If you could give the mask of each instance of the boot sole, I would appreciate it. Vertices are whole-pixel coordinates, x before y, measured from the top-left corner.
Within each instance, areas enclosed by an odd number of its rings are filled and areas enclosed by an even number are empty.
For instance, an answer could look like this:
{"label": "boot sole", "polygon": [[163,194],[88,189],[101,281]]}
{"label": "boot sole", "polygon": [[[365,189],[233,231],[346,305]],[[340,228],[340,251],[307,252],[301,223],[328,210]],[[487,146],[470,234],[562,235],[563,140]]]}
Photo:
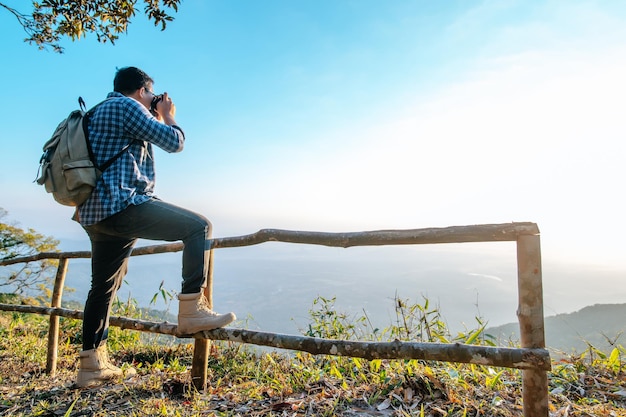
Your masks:
{"label": "boot sole", "polygon": [[[228,317],[224,317],[223,322],[208,325],[206,324],[204,325],[200,324],[189,326],[182,326],[178,325],[177,332],[179,334],[194,334],[203,331],[208,331],[224,327],[233,322],[236,318]],[[186,321],[190,320],[179,316],[178,320],[179,324],[182,321]],[[200,319],[197,320],[200,321]]]}

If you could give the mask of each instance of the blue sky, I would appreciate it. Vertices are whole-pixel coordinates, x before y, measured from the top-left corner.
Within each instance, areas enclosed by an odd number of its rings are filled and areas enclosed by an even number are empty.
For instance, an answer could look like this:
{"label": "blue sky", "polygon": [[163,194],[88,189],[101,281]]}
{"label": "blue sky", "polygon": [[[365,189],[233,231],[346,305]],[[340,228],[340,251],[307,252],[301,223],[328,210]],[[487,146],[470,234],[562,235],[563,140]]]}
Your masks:
{"label": "blue sky", "polygon": [[[33,181],[43,143],[82,95],[93,106],[111,90],[116,67],[139,66],[155,79],[155,92],[168,91],[178,107],[177,120],[188,136],[185,150],[179,154],[157,153],[157,194],[164,199],[200,211],[213,221],[216,236],[247,234],[262,228],[329,231],[348,231],[530,221],[540,224],[544,260],[592,264],[626,271],[623,182],[625,177],[624,112],[626,89],[626,4],[620,1],[327,1],[185,1],[165,32],[158,31],[140,13],[115,45],[97,43],[92,34],[77,42],[62,42],[66,52],[60,56],[23,43],[24,33],[12,16],[0,10],[3,63],[0,67],[3,95],[0,105],[3,125],[0,180],[1,204],[17,222],[63,240],[85,239],[82,229],[70,220],[72,209],[58,205]],[[28,12],[25,1],[4,2]]]}

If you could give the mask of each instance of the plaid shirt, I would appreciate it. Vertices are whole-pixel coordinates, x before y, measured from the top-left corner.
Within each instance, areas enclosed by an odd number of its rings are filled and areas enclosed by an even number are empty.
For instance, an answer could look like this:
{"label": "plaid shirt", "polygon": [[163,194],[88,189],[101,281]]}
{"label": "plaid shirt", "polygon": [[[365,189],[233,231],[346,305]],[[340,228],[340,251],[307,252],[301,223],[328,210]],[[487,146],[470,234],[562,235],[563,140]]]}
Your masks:
{"label": "plaid shirt", "polygon": [[127,145],[131,143],[130,147],[107,169],[103,173],[89,199],[78,208],[76,217],[82,226],[89,226],[123,210],[131,204],[136,205],[143,203],[154,197],[155,176],[154,159],[152,143],[170,153],[182,151],[184,143],[184,134],[178,126],[168,126],[156,120],[142,104],[117,92],[108,93],[107,100],[98,106],[91,118],[89,126],[89,137],[97,164],[101,165],[113,157]]}

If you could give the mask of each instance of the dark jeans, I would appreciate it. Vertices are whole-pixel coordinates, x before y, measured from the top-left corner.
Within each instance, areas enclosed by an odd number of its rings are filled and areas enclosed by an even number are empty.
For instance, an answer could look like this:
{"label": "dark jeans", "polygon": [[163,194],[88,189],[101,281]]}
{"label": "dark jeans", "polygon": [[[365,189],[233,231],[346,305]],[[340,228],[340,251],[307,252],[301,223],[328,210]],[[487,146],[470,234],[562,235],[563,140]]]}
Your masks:
{"label": "dark jeans", "polygon": [[182,293],[198,293],[206,286],[209,257],[207,241],[211,236],[211,223],[203,216],[157,199],[153,199],[140,205],[132,205],[120,212],[94,225],[84,227],[91,241],[92,249],[92,279],[91,286],[85,306],[83,325],[83,349],[88,350],[96,348],[107,339],[109,317],[113,301],[127,271],[128,260],[134,245],[138,238],[168,241],[183,241],[184,245],[182,257]]}

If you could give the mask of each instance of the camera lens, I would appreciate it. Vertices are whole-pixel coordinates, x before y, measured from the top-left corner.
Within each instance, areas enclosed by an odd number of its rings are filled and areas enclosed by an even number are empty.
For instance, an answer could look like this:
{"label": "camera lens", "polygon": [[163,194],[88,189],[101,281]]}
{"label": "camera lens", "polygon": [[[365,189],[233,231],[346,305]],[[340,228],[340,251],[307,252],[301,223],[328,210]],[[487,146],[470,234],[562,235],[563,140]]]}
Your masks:
{"label": "camera lens", "polygon": [[163,96],[161,95],[156,95],[158,96],[154,96],[151,102],[150,110],[153,112],[156,111],[156,106],[158,102],[162,100]]}

